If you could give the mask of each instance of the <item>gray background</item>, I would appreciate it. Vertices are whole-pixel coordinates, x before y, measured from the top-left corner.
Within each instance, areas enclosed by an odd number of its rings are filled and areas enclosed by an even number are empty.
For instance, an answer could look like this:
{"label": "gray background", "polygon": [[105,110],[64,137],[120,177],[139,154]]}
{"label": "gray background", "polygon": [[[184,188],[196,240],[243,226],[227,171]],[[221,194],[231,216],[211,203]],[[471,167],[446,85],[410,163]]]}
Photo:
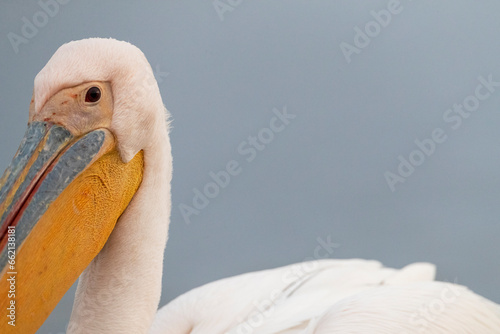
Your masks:
{"label": "gray background", "polygon": [[[369,11],[386,9],[389,1],[232,1],[236,6],[220,18],[211,1],[170,1],[150,6],[136,2],[71,1],[60,8],[16,54],[6,35],[11,32],[22,36],[23,17],[33,23],[33,15],[43,10],[36,2],[3,1],[0,5],[0,169],[7,167],[24,133],[34,77],[61,43],[88,37],[111,37],[132,42],[144,51],[158,75],[164,101],[173,116],[172,144],[175,166],[173,186],[173,210],[170,239],[166,251],[162,305],[189,289],[217,279],[249,271],[286,265],[312,256],[319,238],[330,238],[339,245],[331,257],[377,259],[389,266],[400,267],[415,260],[437,263],[439,279],[458,282],[495,301],[500,302],[499,234],[500,88],[454,130],[442,118],[446,110],[475,92],[479,75],[500,81],[500,4],[496,1],[419,1],[401,0],[402,11],[347,63],[339,44],[343,42],[353,44],[356,26],[362,28],[373,19]],[[192,201],[194,188],[202,189],[210,180],[209,172],[222,170],[230,159],[238,161],[243,171],[187,225],[177,208]],[[399,154],[407,158],[417,147],[413,140],[429,138],[435,128],[442,128],[448,139],[437,146],[434,153],[391,193],[383,173],[397,170]],[[236,149],[244,140],[269,126],[273,108],[284,109],[297,117],[250,163]],[[74,292],[71,288],[39,333],[62,333],[68,321]]]}

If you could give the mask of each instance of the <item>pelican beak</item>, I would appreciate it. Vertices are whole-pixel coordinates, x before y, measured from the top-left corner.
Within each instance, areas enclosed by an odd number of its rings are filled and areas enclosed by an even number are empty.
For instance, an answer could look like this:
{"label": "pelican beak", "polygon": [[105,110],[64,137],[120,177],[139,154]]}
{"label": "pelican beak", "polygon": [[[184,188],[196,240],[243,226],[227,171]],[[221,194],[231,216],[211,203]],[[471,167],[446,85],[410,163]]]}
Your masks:
{"label": "pelican beak", "polygon": [[143,155],[141,151],[131,162],[123,163],[116,148],[113,134],[108,129],[100,128],[79,136],[74,135],[64,127],[46,122],[31,122],[16,155],[0,180],[0,320],[0,333],[35,333],[78,277],[100,251],[106,242],[120,216],[124,211],[141,184],[143,172]]}

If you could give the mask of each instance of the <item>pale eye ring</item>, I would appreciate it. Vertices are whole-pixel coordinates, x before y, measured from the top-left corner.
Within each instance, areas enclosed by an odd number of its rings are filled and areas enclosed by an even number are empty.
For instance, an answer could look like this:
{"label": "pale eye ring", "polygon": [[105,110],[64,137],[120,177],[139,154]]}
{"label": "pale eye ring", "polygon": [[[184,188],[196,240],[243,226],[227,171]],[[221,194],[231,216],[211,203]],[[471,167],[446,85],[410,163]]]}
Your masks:
{"label": "pale eye ring", "polygon": [[95,86],[88,89],[85,98],[85,102],[94,103],[99,101],[101,97],[101,91],[97,86],[96,88]]}

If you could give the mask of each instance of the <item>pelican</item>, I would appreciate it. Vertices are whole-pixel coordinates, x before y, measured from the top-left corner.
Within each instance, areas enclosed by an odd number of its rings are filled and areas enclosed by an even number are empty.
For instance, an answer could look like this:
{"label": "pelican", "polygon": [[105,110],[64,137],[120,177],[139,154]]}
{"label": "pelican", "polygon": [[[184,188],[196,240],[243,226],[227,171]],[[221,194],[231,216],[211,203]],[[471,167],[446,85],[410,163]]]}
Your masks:
{"label": "pelican", "polygon": [[61,46],[35,78],[27,131],[13,160],[0,180],[0,262],[2,270],[0,285],[1,333],[35,333],[68,289],[79,279],[67,333],[236,334],[248,333],[271,334],[381,333],[500,333],[500,306],[457,284],[434,281],[434,266],[426,263],[414,263],[399,270],[388,268],[373,260],[315,260],[276,269],[245,274],[211,283],[182,295],[158,311],[162,284],[163,256],[167,240],[171,207],[172,158],[169,137],[169,115],[164,105],[150,65],[141,51],[130,43],[109,39],[92,38],[68,43]]}

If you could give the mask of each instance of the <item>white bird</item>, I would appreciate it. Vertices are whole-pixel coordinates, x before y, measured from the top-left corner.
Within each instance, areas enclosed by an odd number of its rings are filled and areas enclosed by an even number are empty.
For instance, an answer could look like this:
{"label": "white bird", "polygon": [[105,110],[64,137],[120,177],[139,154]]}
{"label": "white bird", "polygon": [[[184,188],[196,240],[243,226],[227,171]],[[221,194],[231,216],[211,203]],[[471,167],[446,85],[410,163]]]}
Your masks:
{"label": "white bird", "polygon": [[0,181],[0,265],[3,271],[0,286],[0,309],[7,311],[0,324],[0,333],[34,333],[40,327],[69,287],[80,277],[67,333],[235,334],[418,333],[500,333],[500,306],[454,283],[434,282],[434,266],[424,263],[416,263],[399,270],[383,267],[379,262],[364,260],[321,260],[301,263],[281,268],[251,273],[214,282],[186,293],[157,311],[162,287],[163,255],[167,239],[171,207],[170,184],[172,172],[172,160],[168,129],[168,113],[164,107],[152,69],[141,51],[131,44],[110,39],[87,39],[62,45],[36,77],[27,133],[12,163]]}

